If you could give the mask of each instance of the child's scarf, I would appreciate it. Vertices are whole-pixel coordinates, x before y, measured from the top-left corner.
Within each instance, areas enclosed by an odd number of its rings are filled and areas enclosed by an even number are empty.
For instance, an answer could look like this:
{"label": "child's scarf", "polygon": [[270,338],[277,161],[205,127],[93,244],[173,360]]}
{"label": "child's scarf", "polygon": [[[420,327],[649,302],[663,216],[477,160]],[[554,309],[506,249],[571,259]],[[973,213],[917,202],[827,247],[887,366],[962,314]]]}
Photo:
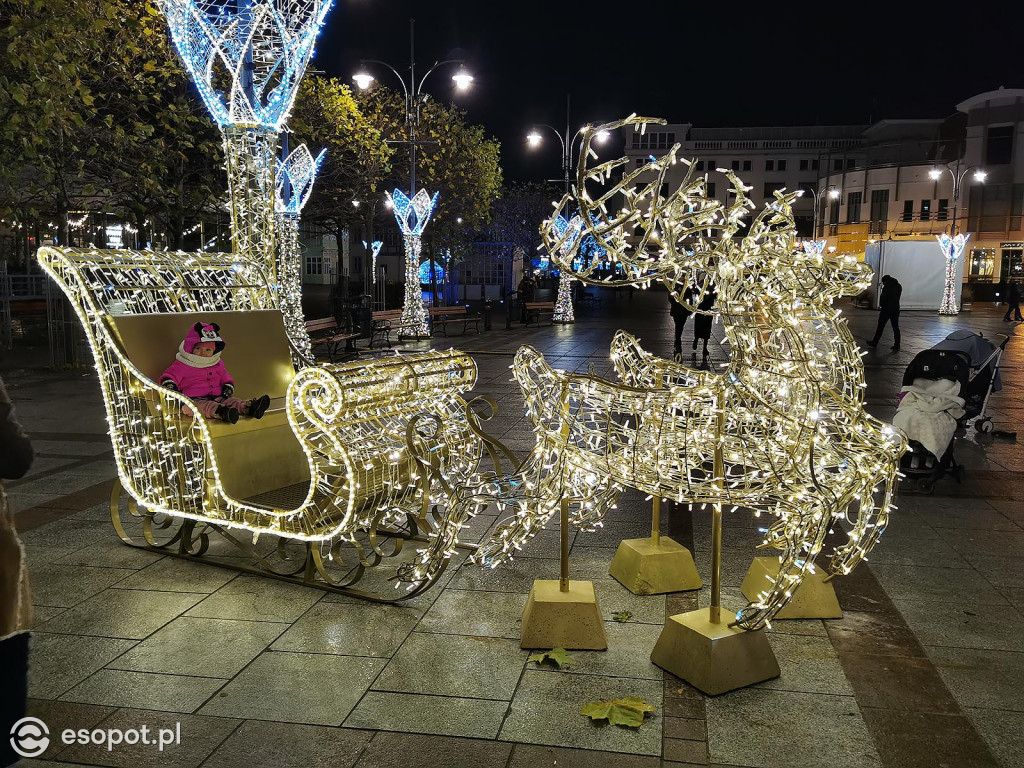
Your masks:
{"label": "child's scarf", "polygon": [[217,352],[209,357],[204,357],[185,352],[184,347],[184,341],[179,345],[179,349],[176,355],[176,359],[189,366],[197,368],[206,368],[214,366],[220,361],[221,352]]}

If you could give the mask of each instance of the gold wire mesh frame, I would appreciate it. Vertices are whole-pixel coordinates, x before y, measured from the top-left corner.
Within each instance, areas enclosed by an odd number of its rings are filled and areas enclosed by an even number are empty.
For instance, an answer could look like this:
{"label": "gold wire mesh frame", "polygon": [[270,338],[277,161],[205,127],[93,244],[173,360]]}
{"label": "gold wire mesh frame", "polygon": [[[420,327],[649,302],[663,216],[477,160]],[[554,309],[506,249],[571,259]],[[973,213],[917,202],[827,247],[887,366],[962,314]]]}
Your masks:
{"label": "gold wire mesh frame", "polygon": [[[832,300],[860,292],[870,281],[870,269],[853,259],[794,249],[793,194],[777,193],[740,236],[744,216],[754,208],[740,179],[726,171],[735,200],[728,206],[706,195],[706,176],[695,174],[693,162],[677,158],[678,147],[632,171],[626,157],[588,168],[592,140],[601,132],[631,126],[642,132],[654,119],[633,117],[584,130],[577,180],[541,229],[548,252],[562,270],[589,284],[645,284],[660,279],[682,304],[694,310],[708,291],[717,289],[719,314],[731,347],[731,362],[719,373],[695,370],[649,355],[630,334],[618,333],[611,357],[622,383],[552,370],[537,351],[524,346],[513,363],[539,440],[521,482],[489,477],[478,486],[481,497],[491,494],[513,504],[517,515],[477,552],[478,561],[493,565],[508,557],[548,522],[563,494],[588,499],[572,518],[575,524],[597,524],[623,485],[676,501],[749,509],[767,518],[763,547],[779,550],[781,566],[772,584],[736,616],[736,624],[751,631],[761,628],[786,604],[814,563],[830,530],[840,524],[848,525],[848,540],[831,553],[830,574],[847,574],[869,553],[887,523],[905,440],[900,433],[863,410],[864,377],[859,350]],[[624,268],[625,278],[597,279],[578,246],[587,234]],[[688,165],[683,184],[666,195],[661,191],[669,166],[678,162]],[[691,282],[699,288],[692,305],[685,301],[683,291]],[[550,223],[561,214],[571,225],[560,234]]]}
{"label": "gold wire mesh frame", "polygon": [[[178,326],[180,314],[237,310],[261,295],[265,285],[242,282],[253,271],[239,268],[234,255],[41,248],[38,257],[43,268],[64,291],[81,320],[96,361],[120,483],[131,498],[131,509],[144,511],[144,546],[155,546],[155,531],[177,526],[177,533],[161,540],[160,546],[174,545],[180,555],[204,554],[212,531],[251,551],[262,533],[280,537],[279,550],[297,543],[302,553],[295,575],[320,587],[334,583],[326,565],[344,544],[357,550],[361,569],[386,557],[381,538],[396,535],[412,538],[427,530],[427,545],[413,561],[400,564],[398,578],[408,591],[391,593],[386,599],[404,598],[422,591],[440,575],[458,543],[458,524],[431,506],[442,499],[442,484],[457,483],[475,473],[482,451],[479,426],[460,394],[473,388],[477,368],[472,358],[452,350],[305,368],[294,375],[286,391],[287,420],[308,464],[310,483],[299,494],[300,503],[284,508],[232,496],[223,485],[210,424],[202,416],[186,417],[181,408],[191,401],[179,393],[160,386],[140,371],[118,339],[109,307],[120,315],[157,314]],[[429,455],[437,482],[419,470],[421,455]],[[115,518],[121,538],[133,542]],[[253,534],[250,544],[238,532]]]}

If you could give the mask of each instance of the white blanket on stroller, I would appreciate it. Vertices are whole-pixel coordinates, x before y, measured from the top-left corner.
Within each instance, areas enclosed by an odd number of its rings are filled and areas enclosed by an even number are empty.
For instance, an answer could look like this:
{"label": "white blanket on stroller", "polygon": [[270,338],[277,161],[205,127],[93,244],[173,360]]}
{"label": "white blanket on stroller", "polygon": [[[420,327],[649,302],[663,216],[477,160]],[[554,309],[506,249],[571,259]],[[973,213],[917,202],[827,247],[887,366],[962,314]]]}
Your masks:
{"label": "white blanket on stroller", "polygon": [[944,454],[955,432],[957,419],[964,415],[964,399],[959,396],[960,382],[944,379],[934,380],[914,379],[912,386],[902,388],[903,396],[892,423],[905,432],[909,439],[917,441],[938,459]]}

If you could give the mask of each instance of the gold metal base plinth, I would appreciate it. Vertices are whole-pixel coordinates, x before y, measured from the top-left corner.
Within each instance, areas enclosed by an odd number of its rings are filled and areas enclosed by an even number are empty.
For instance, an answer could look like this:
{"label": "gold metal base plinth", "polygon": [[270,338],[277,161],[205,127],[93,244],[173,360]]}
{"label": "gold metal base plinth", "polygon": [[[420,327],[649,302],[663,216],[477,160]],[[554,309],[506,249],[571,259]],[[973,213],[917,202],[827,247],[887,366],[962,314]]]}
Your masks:
{"label": "gold metal base plinth", "polygon": [[584,650],[606,650],[608,644],[601,613],[591,581],[569,581],[569,592],[561,592],[559,580],[535,580],[523,612],[521,648],[540,649],[562,648]]}
{"label": "gold metal base plinth", "polygon": [[726,612],[720,623],[711,623],[709,608],[668,617],[651,656],[652,662],[687,682],[706,694],[717,695],[779,676],[780,668],[763,630],[749,631],[727,626],[731,614]]}
{"label": "gold metal base plinth", "polygon": [[[835,619],[843,616],[833,585],[824,581],[824,574],[820,570],[812,574],[805,575],[789,603],[776,614],[775,619]],[[777,576],[781,564],[777,557],[756,557],[741,584],[741,591],[748,600],[754,601],[760,593],[767,589]]]}
{"label": "gold metal base plinth", "polygon": [[642,539],[622,540],[609,569],[610,575],[635,594],[646,595],[701,589],[702,582],[690,551],[670,538],[661,536],[657,544],[650,537]]}

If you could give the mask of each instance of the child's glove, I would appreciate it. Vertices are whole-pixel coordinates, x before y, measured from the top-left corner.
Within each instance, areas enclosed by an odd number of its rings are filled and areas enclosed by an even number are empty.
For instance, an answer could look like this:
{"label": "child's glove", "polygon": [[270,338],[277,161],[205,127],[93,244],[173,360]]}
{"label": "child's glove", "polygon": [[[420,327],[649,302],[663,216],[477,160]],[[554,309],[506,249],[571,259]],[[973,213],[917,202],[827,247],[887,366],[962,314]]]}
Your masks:
{"label": "child's glove", "polygon": [[174,391],[179,391],[176,385],[172,379],[166,378],[160,382],[161,386]]}
{"label": "child's glove", "polygon": [[235,387],[231,384],[226,383],[222,387],[221,396],[226,398],[232,396]]}

